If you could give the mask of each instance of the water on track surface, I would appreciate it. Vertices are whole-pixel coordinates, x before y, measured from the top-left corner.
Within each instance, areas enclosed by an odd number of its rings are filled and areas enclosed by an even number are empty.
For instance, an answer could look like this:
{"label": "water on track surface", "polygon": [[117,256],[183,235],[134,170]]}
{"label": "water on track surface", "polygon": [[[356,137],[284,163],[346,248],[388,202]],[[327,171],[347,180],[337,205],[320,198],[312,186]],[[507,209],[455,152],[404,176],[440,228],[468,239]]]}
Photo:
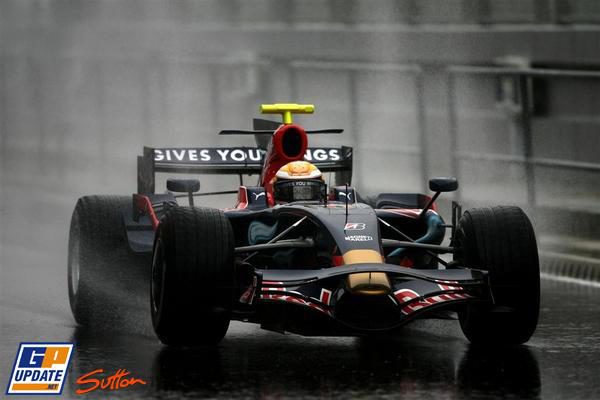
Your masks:
{"label": "water on track surface", "polygon": [[2,273],[0,368],[1,383],[6,385],[18,343],[22,341],[73,341],[76,345],[64,397],[76,397],[76,378],[95,369],[104,369],[107,375],[124,368],[148,383],[113,392],[96,390],[87,397],[192,398],[281,398],[285,397],[320,398],[376,397],[385,398],[514,398],[587,399],[600,397],[600,385],[597,381],[597,373],[600,369],[600,289],[547,280],[542,284],[542,311],[538,331],[528,345],[510,349],[481,350],[468,345],[455,321],[426,322],[407,330],[404,339],[373,342],[351,338],[310,338],[266,332],[251,324],[232,323],[226,339],[215,350],[175,350],[160,345],[151,331],[148,315],[145,284],[129,292],[128,315],[117,323],[91,330],[77,328],[68,309],[65,279],[65,267],[52,257],[11,248],[3,254]]}

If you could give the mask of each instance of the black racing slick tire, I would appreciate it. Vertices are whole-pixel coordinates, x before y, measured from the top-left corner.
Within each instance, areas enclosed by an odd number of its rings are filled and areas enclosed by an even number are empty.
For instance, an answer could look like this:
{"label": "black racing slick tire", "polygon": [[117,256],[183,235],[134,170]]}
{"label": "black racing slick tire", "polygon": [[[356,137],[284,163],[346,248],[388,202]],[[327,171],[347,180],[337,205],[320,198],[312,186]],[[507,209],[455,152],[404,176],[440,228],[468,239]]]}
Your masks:
{"label": "black racing slick tire", "polygon": [[539,314],[540,288],[539,261],[535,233],[527,216],[520,208],[511,206],[490,207],[467,210],[458,223],[454,240],[455,260],[466,267],[489,271],[489,282],[493,300],[493,306],[469,305],[459,314],[460,325],[466,337],[474,344],[505,345],[517,345],[528,341],[536,329]]}
{"label": "black racing slick tire", "polygon": [[70,306],[76,322],[82,326],[99,325],[108,326],[117,322],[122,315],[124,304],[131,304],[131,300],[127,297],[133,284],[147,274],[150,264],[149,256],[132,253],[128,245],[123,220],[123,210],[131,206],[131,198],[126,196],[86,196],[79,199],[72,215],[69,234],[68,255],[68,287]]}
{"label": "black racing slick tire", "polygon": [[221,211],[209,208],[179,207],[170,210],[161,221],[155,239],[152,265],[151,290],[151,312],[154,329],[161,342],[167,345],[181,347],[213,346],[219,343],[225,335],[229,326],[234,288],[234,237],[232,228],[228,219]]}

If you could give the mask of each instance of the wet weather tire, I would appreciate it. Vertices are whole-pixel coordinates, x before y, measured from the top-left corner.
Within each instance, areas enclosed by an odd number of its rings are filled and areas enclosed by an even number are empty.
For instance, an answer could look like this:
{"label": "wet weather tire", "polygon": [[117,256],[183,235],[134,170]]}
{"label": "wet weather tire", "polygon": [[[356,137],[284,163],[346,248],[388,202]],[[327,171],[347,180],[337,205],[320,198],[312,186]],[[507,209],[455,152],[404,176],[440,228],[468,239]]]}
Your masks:
{"label": "wet weather tire", "polygon": [[219,210],[207,208],[178,207],[170,210],[162,220],[155,239],[152,267],[151,300],[151,310],[154,329],[161,342],[168,345],[185,347],[190,346],[214,346],[224,337],[229,325],[234,285],[234,239],[231,225],[227,217]]}
{"label": "wet weather tire", "polygon": [[494,345],[499,344],[515,345],[526,342],[534,332],[538,321],[540,288],[539,263],[535,234],[528,218],[519,207],[502,206],[504,207],[478,208],[466,211],[458,223],[454,244],[457,249],[454,258],[467,267],[489,271],[489,280],[495,304],[491,307],[471,305],[459,314],[461,328],[468,339],[473,343]]}
{"label": "wet weather tire", "polygon": [[121,308],[124,303],[131,304],[130,299],[118,299],[118,293],[130,293],[131,287],[137,279],[146,275],[150,264],[148,256],[135,254],[129,249],[123,224],[122,214],[126,207],[131,207],[131,198],[124,196],[86,196],[79,199],[72,215],[69,234],[68,255],[68,290],[71,309],[77,323],[84,326],[115,323],[122,315]]}

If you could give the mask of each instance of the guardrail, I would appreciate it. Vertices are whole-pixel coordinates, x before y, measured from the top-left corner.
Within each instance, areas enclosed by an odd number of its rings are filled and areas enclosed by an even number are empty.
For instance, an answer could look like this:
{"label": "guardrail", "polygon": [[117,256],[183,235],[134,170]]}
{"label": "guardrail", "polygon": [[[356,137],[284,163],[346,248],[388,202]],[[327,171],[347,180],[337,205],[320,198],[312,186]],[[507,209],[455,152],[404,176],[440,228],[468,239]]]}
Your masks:
{"label": "guardrail", "polygon": [[[563,70],[527,68],[488,67],[477,66],[449,66],[447,70],[448,104],[448,112],[452,170],[454,175],[460,179],[460,159],[483,160],[514,164],[525,164],[527,199],[528,204],[536,209],[536,183],[535,166],[556,167],[584,171],[600,172],[600,163],[583,162],[568,160],[534,157],[533,152],[532,122],[531,91],[531,78],[547,78],[600,79],[600,72],[592,71]],[[456,84],[456,75],[465,75],[494,76],[499,77],[506,76],[515,78],[518,87],[519,103],[519,116],[518,121],[523,139],[523,156],[482,153],[475,154],[460,152],[458,148],[458,127]]]}

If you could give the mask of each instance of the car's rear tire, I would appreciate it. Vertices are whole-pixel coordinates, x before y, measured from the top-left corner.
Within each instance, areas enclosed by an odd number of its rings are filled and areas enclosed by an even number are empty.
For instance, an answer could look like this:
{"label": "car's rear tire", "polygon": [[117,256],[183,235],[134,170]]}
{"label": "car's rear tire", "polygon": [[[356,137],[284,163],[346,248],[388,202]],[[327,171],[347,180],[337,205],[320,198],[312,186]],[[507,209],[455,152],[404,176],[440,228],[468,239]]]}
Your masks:
{"label": "car's rear tire", "polygon": [[123,304],[131,304],[130,299],[119,299],[118,293],[127,293],[150,266],[149,257],[133,253],[128,246],[121,212],[127,207],[131,207],[131,198],[124,196],[85,196],[78,200],[71,219],[68,249],[68,281],[69,301],[73,315],[77,323],[84,326],[115,322],[121,316]]}
{"label": "car's rear tire", "polygon": [[161,221],[155,240],[152,265],[151,302],[151,312],[154,329],[161,342],[168,345],[185,347],[216,345],[225,335],[229,325],[234,287],[234,239],[232,227],[227,217],[219,210],[207,208],[178,207],[170,210]]}
{"label": "car's rear tire", "polygon": [[458,223],[454,243],[456,249],[455,260],[467,267],[489,271],[489,280],[494,302],[494,306],[469,305],[459,315],[461,327],[466,337],[472,342],[478,344],[503,344],[514,345],[526,342],[534,332],[538,322],[540,287],[538,251],[534,231],[528,218],[520,208],[509,206],[488,208],[477,208],[466,211]]}

